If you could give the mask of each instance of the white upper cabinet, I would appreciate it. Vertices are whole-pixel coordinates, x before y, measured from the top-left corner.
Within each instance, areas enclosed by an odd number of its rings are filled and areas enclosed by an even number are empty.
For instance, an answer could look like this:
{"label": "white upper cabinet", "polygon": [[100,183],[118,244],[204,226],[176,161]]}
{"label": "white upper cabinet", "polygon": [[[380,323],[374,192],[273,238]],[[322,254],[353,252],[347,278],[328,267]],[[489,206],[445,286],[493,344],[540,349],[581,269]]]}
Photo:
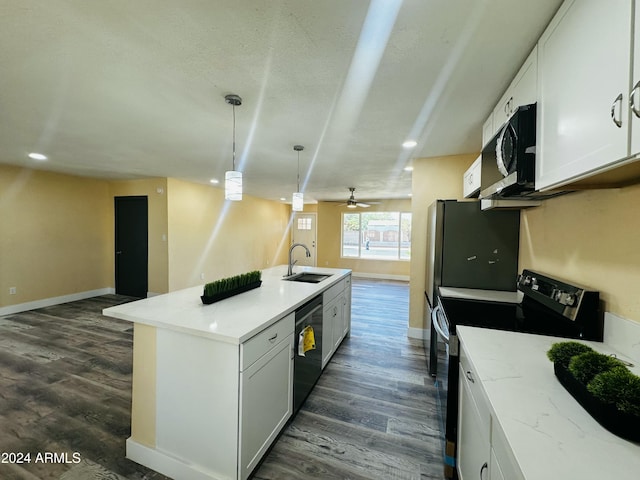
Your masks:
{"label": "white upper cabinet", "polygon": [[483,125],[482,134],[482,148],[493,138],[495,132],[493,128],[493,111],[487,119]]}
{"label": "white upper cabinet", "polygon": [[[640,153],[640,59],[637,61],[632,61],[633,65],[632,88],[629,99],[631,112],[630,119],[630,125],[632,134],[631,139],[631,154],[636,154]],[[636,52],[640,51],[640,4],[637,4],[635,10],[634,49]],[[639,56],[637,52],[635,56]]]}
{"label": "white upper cabinet", "polygon": [[499,101],[493,112],[493,134],[495,134],[500,128],[511,116],[519,106],[537,102],[537,48],[536,46],[527,58],[508,88]]}
{"label": "white upper cabinet", "polygon": [[481,156],[479,156],[473,163],[465,172],[463,175],[463,196],[466,198],[477,196],[478,192],[480,191],[481,185]]}
{"label": "white upper cabinet", "polygon": [[567,0],[561,7],[538,42],[538,85],[539,99],[537,112],[538,146],[536,164],[536,189],[548,189],[563,185],[616,162],[628,155],[629,125],[629,92],[630,88],[632,1]]}

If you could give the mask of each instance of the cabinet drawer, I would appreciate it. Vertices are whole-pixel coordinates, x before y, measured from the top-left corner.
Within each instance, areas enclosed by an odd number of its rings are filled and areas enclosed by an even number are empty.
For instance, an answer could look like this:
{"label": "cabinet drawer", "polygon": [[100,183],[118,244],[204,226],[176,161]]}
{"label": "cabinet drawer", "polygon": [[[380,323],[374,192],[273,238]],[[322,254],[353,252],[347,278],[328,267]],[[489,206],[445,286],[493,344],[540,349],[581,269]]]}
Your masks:
{"label": "cabinet drawer", "polygon": [[481,385],[480,380],[477,376],[475,369],[470,362],[464,349],[460,349],[460,370],[461,380],[465,382],[468,388],[472,398],[476,406],[481,420],[483,424],[483,431],[490,431],[491,415],[488,400]]}
{"label": "cabinet drawer", "polygon": [[344,291],[345,285],[345,280],[343,279],[330,287],[323,292],[323,304],[326,305],[328,304]]}
{"label": "cabinet drawer", "polygon": [[243,371],[271,349],[294,332],[295,320],[295,313],[293,312],[248,340],[241,345],[240,356],[240,370]]}

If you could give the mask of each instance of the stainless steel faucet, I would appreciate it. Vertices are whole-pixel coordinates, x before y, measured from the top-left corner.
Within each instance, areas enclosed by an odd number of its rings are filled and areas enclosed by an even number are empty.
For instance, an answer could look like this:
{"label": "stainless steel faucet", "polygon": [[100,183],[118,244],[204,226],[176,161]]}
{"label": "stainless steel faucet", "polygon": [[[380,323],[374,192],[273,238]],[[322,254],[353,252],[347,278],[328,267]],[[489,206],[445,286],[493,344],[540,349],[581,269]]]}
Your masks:
{"label": "stainless steel faucet", "polygon": [[298,246],[299,246],[303,247],[306,251],[306,255],[308,258],[311,257],[311,253],[307,246],[303,244],[299,243],[295,243],[293,244],[292,244],[289,250],[289,261],[288,266],[287,277],[293,275],[293,265],[298,262],[297,261],[293,261],[292,255],[293,249]]}

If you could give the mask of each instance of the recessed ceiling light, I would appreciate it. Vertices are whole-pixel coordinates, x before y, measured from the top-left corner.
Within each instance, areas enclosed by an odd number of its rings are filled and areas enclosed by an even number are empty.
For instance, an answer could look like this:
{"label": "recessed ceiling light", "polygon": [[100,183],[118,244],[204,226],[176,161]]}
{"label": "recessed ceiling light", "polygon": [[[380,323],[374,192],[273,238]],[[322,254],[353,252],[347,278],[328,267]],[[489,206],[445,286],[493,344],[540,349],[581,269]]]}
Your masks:
{"label": "recessed ceiling light", "polygon": [[214,178],[210,180],[210,183],[213,184],[218,184],[219,182],[219,180]]}
{"label": "recessed ceiling light", "polygon": [[407,195],[408,197],[412,197],[412,193],[408,193]]}
{"label": "recessed ceiling light", "polygon": [[38,153],[33,152],[28,154],[28,157],[32,159],[42,161],[47,160],[48,157],[45,155]]}
{"label": "recessed ceiling light", "polygon": [[403,148],[410,149],[408,148],[413,148],[417,145],[417,141],[413,140],[407,140],[402,144]]}
{"label": "recessed ceiling light", "polygon": [[404,171],[410,172],[413,171],[413,167],[411,166],[406,166],[405,168],[404,166]]}
{"label": "recessed ceiling light", "polygon": [[280,197],[280,201],[286,201],[286,198],[284,197]]}

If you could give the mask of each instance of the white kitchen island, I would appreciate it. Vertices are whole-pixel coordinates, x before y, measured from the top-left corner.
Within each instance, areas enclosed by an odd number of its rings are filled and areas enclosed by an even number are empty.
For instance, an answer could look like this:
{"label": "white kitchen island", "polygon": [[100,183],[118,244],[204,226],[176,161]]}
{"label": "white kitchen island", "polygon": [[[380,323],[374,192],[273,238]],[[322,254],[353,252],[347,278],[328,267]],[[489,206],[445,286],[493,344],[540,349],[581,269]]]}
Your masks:
{"label": "white kitchen island", "polygon": [[[345,301],[350,300],[351,270],[307,267],[296,268],[296,272],[306,271],[332,274],[317,284],[282,280],[288,266],[284,265],[263,270],[261,287],[210,305],[201,304],[202,285],[105,309],[105,315],[134,322],[132,414],[132,431],[127,443],[127,457],[175,479],[245,479],[250,474],[291,416],[293,395],[294,320],[296,309],[320,295],[343,288]],[[351,318],[342,318],[343,324],[348,332]],[[350,306],[343,311],[350,315]]]}

